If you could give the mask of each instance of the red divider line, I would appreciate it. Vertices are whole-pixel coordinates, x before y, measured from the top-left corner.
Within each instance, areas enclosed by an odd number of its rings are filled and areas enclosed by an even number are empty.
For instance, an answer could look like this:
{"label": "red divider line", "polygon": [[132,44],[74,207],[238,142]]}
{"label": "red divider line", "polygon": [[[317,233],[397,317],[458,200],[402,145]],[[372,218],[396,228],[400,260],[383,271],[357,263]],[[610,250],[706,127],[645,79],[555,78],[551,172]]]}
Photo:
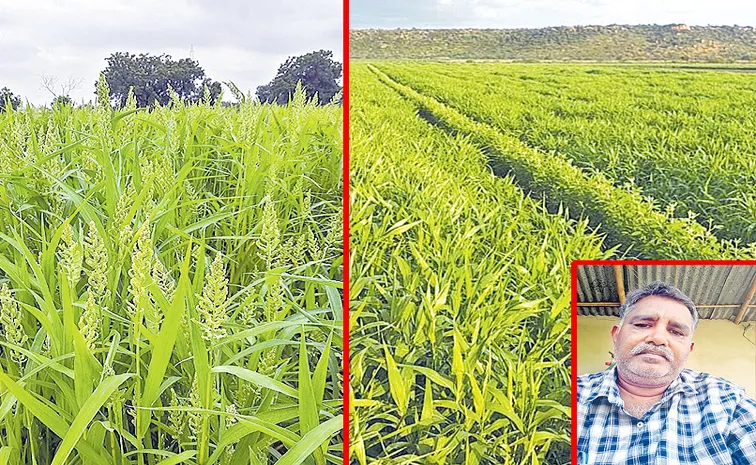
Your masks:
{"label": "red divider line", "polygon": [[579,261],[573,261],[571,265],[571,452],[572,464],[579,465],[577,459],[577,357],[577,268]]}
{"label": "red divider line", "polygon": [[343,116],[343,155],[342,159],[343,167],[343,464],[348,465],[349,461],[349,323],[349,194],[349,0],[343,0],[343,104],[342,108]]}

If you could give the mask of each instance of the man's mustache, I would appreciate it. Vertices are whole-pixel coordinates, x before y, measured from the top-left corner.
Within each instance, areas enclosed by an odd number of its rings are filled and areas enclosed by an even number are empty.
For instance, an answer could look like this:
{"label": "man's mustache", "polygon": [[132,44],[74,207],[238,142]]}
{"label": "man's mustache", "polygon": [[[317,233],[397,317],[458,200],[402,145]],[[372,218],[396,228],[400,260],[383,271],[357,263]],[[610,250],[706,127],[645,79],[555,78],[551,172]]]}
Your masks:
{"label": "man's mustache", "polygon": [[649,353],[659,355],[664,357],[669,361],[674,361],[674,355],[671,350],[664,346],[659,346],[649,343],[642,343],[635,347],[630,351],[631,355],[638,355],[644,353]]}

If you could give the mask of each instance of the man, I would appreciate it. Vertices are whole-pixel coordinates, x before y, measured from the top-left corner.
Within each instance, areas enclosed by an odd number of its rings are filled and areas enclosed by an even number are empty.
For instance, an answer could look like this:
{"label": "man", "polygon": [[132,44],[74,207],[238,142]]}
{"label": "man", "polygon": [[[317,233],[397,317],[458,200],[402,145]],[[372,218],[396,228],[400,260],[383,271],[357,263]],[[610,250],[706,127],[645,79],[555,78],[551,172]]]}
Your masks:
{"label": "man", "polygon": [[721,464],[756,465],[756,401],[747,397],[743,389],[721,378],[685,369],[684,365],[694,345],[693,334],[698,322],[698,316],[694,303],[678,289],[661,282],[654,282],[643,288],[629,293],[620,310],[620,322],[611,329],[616,365],[605,372],[579,376],[577,386],[578,422],[578,464],[602,465],[615,464],[681,464]]}

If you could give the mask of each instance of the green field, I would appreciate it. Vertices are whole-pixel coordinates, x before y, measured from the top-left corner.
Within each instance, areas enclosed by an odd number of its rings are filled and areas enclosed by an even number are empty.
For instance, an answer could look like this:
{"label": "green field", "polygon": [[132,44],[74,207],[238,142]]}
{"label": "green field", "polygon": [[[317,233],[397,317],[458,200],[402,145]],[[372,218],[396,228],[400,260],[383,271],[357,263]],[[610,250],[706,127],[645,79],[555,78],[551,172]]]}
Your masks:
{"label": "green field", "polygon": [[350,83],[351,159],[351,269],[351,459],[353,463],[482,464],[569,464],[569,343],[570,261],[618,257],[669,259],[753,258],[753,224],[749,221],[754,177],[754,121],[750,74],[601,65],[521,65],[486,63],[355,62],[352,66]]}
{"label": "green field", "polygon": [[176,95],[169,106],[136,110],[133,100],[122,110],[111,110],[103,85],[95,108],[29,108],[0,115],[0,464],[311,464],[341,463],[342,353],[340,288],[342,263],[341,107],[306,103],[301,92],[286,107],[246,101],[228,108],[182,102]]}

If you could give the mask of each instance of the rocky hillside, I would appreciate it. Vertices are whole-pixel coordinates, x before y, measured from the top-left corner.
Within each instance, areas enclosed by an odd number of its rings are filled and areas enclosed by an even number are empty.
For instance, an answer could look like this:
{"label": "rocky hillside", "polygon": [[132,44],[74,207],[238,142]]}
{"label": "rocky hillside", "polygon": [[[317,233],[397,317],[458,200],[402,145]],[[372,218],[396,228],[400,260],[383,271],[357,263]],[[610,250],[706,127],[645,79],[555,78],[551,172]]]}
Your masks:
{"label": "rocky hillside", "polygon": [[690,26],[682,24],[665,25],[620,25],[598,26],[554,27],[536,29],[398,29],[390,30],[362,29],[350,31],[350,57],[358,59],[493,59],[523,61],[667,61],[716,62],[756,61],[756,28],[748,26]]}

